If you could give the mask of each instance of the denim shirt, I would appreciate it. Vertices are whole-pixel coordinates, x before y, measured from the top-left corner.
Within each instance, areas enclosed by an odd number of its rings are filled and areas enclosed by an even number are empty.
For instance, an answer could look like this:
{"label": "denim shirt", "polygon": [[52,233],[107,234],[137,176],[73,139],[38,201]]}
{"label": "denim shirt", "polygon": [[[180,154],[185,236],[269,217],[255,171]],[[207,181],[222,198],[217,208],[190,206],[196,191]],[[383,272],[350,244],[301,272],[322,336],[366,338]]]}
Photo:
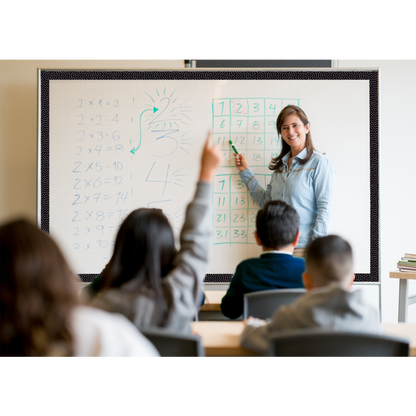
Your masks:
{"label": "denim shirt", "polygon": [[297,248],[304,248],[314,239],[327,235],[332,212],[335,177],[335,170],[331,162],[321,153],[314,151],[308,162],[302,166],[298,160],[305,158],[307,154],[306,148],[294,157],[290,169],[287,162],[291,156],[291,150],[282,159],[281,171],[273,171],[266,191],[258,182],[250,168],[240,172],[240,177],[248,188],[250,194],[260,207],[270,200],[282,200],[294,208],[300,217],[300,237]]}

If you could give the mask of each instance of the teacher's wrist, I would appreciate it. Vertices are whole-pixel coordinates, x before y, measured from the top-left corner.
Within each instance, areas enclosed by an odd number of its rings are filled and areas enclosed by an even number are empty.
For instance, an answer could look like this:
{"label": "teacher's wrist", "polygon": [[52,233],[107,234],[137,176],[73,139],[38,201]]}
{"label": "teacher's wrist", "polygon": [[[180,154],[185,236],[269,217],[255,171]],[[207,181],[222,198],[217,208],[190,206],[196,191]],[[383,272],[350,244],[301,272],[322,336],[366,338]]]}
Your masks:
{"label": "teacher's wrist", "polygon": [[242,176],[243,177],[247,178],[247,179],[251,177],[252,175],[253,177],[253,173],[250,167],[249,167],[242,171],[239,171],[239,172]]}

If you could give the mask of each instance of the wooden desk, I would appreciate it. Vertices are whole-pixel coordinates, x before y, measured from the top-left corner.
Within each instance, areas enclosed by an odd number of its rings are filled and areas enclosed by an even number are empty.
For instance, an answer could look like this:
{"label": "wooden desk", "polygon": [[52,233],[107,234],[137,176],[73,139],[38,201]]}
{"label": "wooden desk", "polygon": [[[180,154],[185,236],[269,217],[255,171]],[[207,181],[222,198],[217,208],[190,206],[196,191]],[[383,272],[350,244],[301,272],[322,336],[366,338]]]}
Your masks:
{"label": "wooden desk", "polygon": [[204,305],[201,306],[200,311],[221,311],[220,304],[221,306],[221,301],[224,296],[226,293],[226,291],[205,291],[205,301]]}
{"label": "wooden desk", "polygon": [[390,324],[382,324],[385,335],[393,336],[403,338],[410,339],[410,356],[416,357],[416,323],[392,323]]}
{"label": "wooden desk", "polygon": [[[256,354],[241,347],[239,343],[239,338],[244,326],[243,322],[239,321],[217,322],[192,322],[192,329],[198,333],[202,339],[202,343],[205,349],[207,356],[255,356]],[[410,355],[416,357],[416,324],[412,323],[398,323],[396,324],[381,324],[386,335],[410,339]]]}
{"label": "wooden desk", "polygon": [[408,296],[408,279],[416,280],[416,273],[395,271],[390,273],[390,278],[399,278],[399,294],[398,317],[398,322],[406,322],[407,316],[408,307],[412,304],[416,303],[416,294]]}
{"label": "wooden desk", "polygon": [[255,353],[241,347],[239,343],[239,338],[244,326],[243,321],[220,321],[216,322],[212,321],[200,321],[198,322],[192,322],[192,328],[197,334],[201,336],[203,345],[207,356],[255,356]]}
{"label": "wooden desk", "polygon": [[205,291],[205,302],[199,310],[198,317],[198,321],[229,321],[229,319],[222,314],[221,309],[221,301],[227,291],[220,290],[222,291],[214,290],[212,291]]}

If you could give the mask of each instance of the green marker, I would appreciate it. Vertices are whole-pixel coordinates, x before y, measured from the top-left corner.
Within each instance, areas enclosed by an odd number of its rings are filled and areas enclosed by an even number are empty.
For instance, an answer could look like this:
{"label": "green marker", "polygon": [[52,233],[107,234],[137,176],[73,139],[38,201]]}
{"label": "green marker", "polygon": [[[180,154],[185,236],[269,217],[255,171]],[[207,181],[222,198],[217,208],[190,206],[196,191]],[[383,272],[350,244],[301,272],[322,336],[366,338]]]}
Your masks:
{"label": "green marker", "polygon": [[229,140],[229,142],[233,149],[236,155],[238,155],[238,151],[237,150],[233,144],[231,140]]}

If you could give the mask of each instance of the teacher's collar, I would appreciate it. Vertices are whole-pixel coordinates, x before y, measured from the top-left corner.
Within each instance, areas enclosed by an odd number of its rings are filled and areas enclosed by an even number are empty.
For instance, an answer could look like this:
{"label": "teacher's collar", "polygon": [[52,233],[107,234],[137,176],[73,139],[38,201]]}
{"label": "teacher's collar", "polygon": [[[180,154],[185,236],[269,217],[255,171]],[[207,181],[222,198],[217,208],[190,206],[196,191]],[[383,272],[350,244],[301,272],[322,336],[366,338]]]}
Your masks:
{"label": "teacher's collar", "polygon": [[[306,157],[307,153],[307,149],[305,146],[304,149],[295,156],[294,155],[293,159],[299,158],[297,159],[302,159]],[[287,162],[292,156],[292,151],[290,150],[282,159],[283,162]]]}

